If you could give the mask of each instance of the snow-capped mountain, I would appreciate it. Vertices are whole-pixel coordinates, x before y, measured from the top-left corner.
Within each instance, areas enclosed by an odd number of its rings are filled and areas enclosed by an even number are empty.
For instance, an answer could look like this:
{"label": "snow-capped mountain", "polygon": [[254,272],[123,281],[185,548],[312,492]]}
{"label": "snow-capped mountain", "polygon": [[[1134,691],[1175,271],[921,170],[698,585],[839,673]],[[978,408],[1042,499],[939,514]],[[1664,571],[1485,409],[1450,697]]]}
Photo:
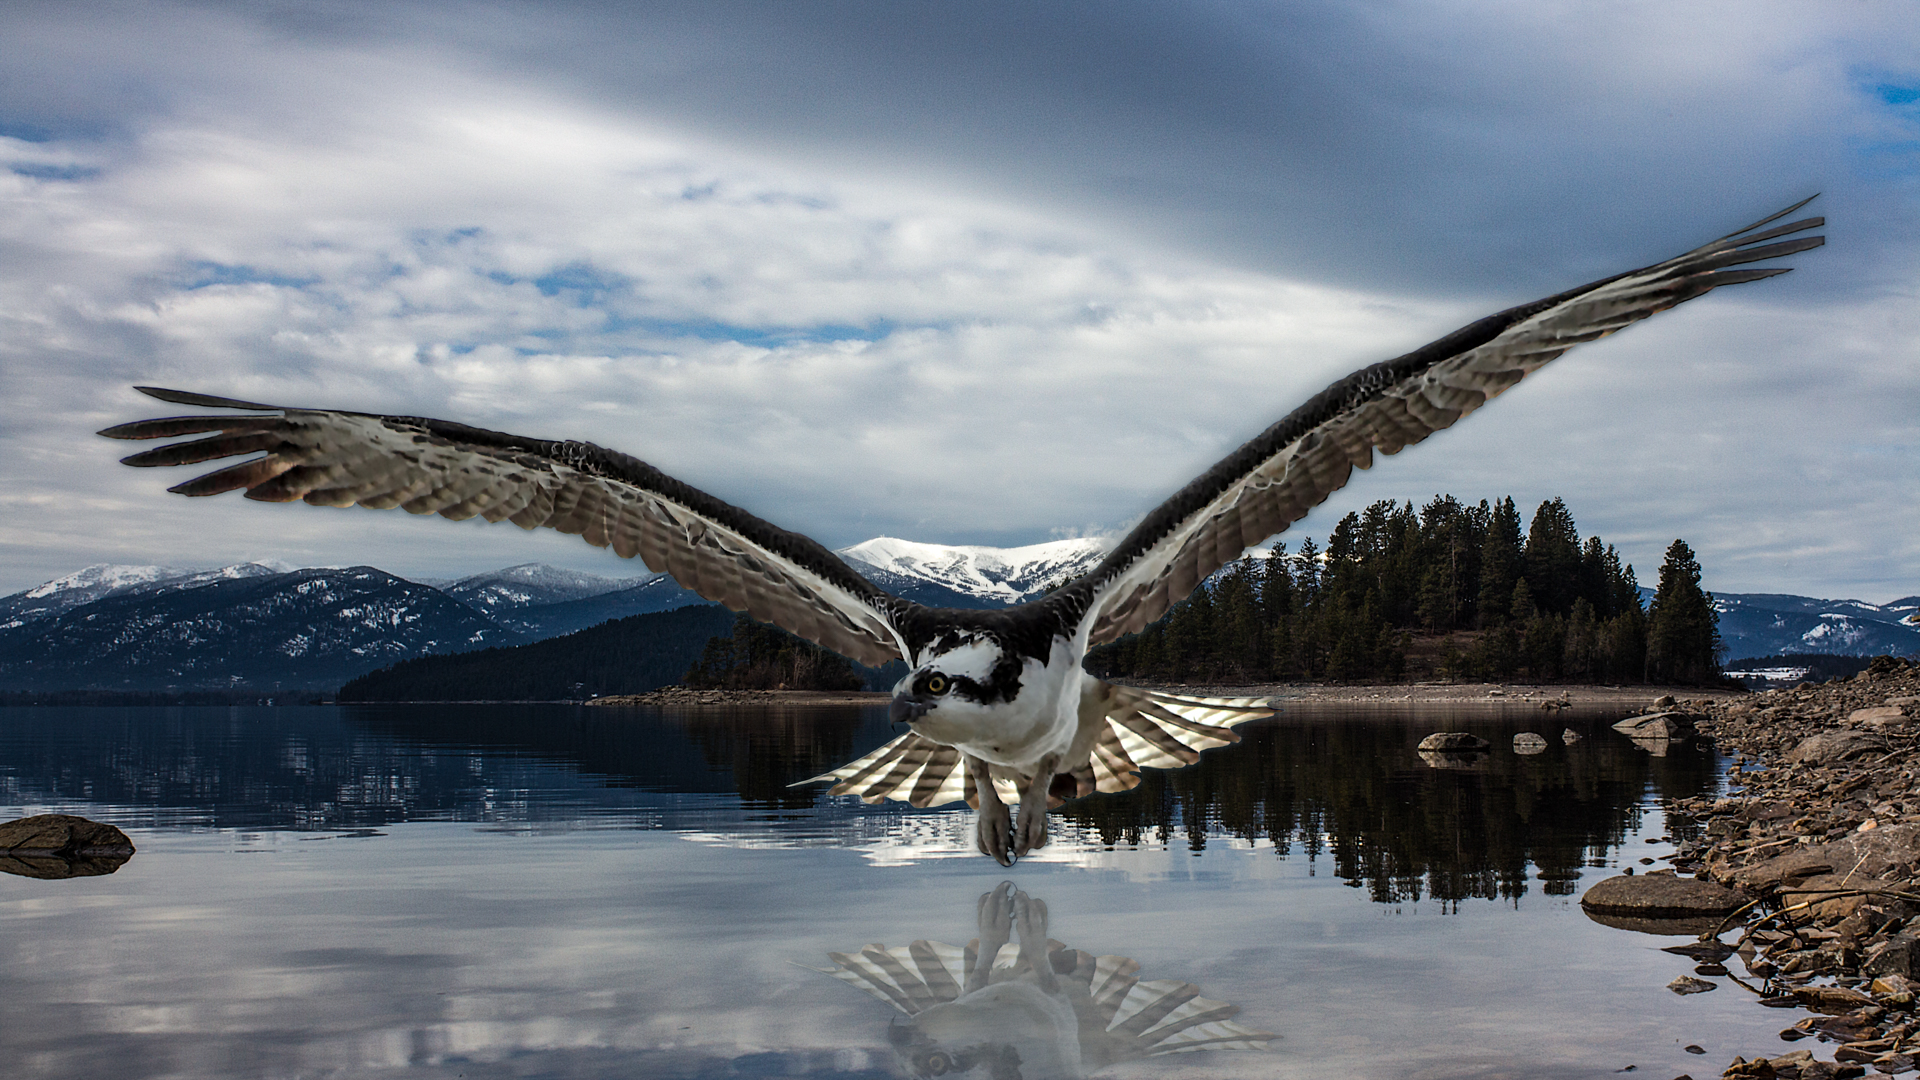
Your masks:
{"label": "snow-capped mountain", "polygon": [[1920,653],[1920,625],[1916,625],[1915,613],[1920,611],[1920,597],[1905,597],[1881,606],[1856,600],[1826,600],[1783,594],[1714,594],[1720,632],[1730,658],[1760,657],[1787,654],[1875,655],[1885,653],[1907,656]]}
{"label": "snow-capped mountain", "polygon": [[1010,606],[1035,597],[1095,567],[1107,552],[1108,541],[1092,538],[1069,539],[1013,548],[938,545],[881,537],[834,552],[851,566],[877,584],[907,598],[935,606],[960,607]]}
{"label": "snow-capped mountain", "polygon": [[0,599],[0,632],[20,627],[108,597],[136,593],[146,595],[175,589],[192,588],[214,582],[275,575],[286,570],[257,563],[248,563],[201,571],[161,566],[96,564],[66,576]]}
{"label": "snow-capped mountain", "polygon": [[558,568],[539,563],[525,563],[499,570],[471,576],[440,587],[442,592],[488,615],[579,600],[632,587],[653,575],[645,575],[641,578],[613,578]]}
{"label": "snow-capped mountain", "polygon": [[0,689],[27,691],[72,690],[329,690],[357,674],[413,656],[522,642],[524,638],[434,589],[367,567],[276,572],[261,566],[262,573],[200,573],[189,587],[153,588],[179,579],[151,580],[0,633]]}

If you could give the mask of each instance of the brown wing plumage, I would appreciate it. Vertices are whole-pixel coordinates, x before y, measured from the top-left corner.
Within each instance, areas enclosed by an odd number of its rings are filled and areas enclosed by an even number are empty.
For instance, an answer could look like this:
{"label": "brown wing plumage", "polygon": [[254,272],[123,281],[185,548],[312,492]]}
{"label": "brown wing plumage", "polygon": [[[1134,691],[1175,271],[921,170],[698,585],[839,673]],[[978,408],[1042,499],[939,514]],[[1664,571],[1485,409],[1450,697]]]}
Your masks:
{"label": "brown wing plumage", "polygon": [[1370,468],[1375,451],[1390,455],[1452,424],[1576,344],[1593,340],[1716,288],[1786,273],[1788,268],[1727,269],[1820,246],[1823,236],[1765,243],[1824,225],[1818,216],[1756,232],[1805,205],[1805,200],[1753,225],[1673,259],[1492,315],[1404,357],[1368,367],[1336,383],[1182,489],[1143,520],[1094,571],[1070,588],[1086,594],[1091,646],[1140,630],[1190,593],[1208,575],[1299,519],[1347,482],[1354,468]]}
{"label": "brown wing plumage", "polygon": [[438,420],[280,407],[141,386],[142,393],[176,403],[249,412],[143,420],[100,432],[117,439],[157,439],[201,435],[122,459],[133,466],[172,466],[260,454],[170,488],[183,495],[204,496],[243,488],[250,499],[434,513],[457,521],[472,517],[570,533],[662,572],[700,596],[767,621],[863,663],[878,665],[903,654],[894,618],[912,606],[868,582],[825,548],[805,536],[783,530],[665,475],[639,460],[587,443],[536,440]]}

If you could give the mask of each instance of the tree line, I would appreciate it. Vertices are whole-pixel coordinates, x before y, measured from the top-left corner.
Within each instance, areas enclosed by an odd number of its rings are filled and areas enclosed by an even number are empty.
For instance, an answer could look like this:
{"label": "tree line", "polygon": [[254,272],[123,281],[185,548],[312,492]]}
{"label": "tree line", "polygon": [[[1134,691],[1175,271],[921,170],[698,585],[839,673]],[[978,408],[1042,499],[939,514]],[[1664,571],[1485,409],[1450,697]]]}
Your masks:
{"label": "tree line", "polygon": [[1247,557],[1225,568],[1150,628],[1090,652],[1087,667],[1102,676],[1171,681],[1258,682],[1298,680],[1365,681],[1398,679],[1408,674],[1410,653],[1422,654],[1434,676],[1457,678],[1624,683],[1708,683],[1718,678],[1717,612],[1700,585],[1701,569],[1690,547],[1678,538],[1669,546],[1651,606],[1643,607],[1634,569],[1597,536],[1582,539],[1563,499],[1542,502],[1523,535],[1519,511],[1510,497],[1469,506],[1449,495],[1436,497],[1423,508],[1386,499],[1340,519],[1322,550],[1309,536],[1291,553],[1279,542],[1267,558]]}

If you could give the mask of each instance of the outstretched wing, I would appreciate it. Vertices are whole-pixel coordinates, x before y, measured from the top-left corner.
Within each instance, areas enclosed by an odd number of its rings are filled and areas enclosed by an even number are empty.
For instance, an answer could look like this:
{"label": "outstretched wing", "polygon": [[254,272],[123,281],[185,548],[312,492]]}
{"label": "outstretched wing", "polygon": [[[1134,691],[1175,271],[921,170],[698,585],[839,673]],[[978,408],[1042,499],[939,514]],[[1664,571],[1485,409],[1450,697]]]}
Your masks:
{"label": "outstretched wing", "polygon": [[[1115,685],[1089,678],[1083,685],[1079,718],[1087,755],[1063,771],[1074,779],[1073,797],[1129,790],[1139,784],[1139,768],[1176,768],[1198,761],[1200,751],[1240,741],[1233,725],[1273,715],[1262,698],[1195,698]],[[959,750],[908,732],[850,763],[794,785],[834,780],[830,795],[856,795],[869,804],[891,799],[922,808],[963,800],[978,805]],[[1003,803],[1018,803],[1021,790],[1011,778],[996,777],[994,783]],[[1064,802],[1057,779],[1050,807]]]}
{"label": "outstretched wing", "polygon": [[1102,644],[1143,628],[1246,549],[1283,530],[1348,482],[1353,467],[1370,468],[1375,450],[1390,455],[1452,424],[1574,345],[1596,339],[1718,287],[1783,274],[1789,268],[1727,269],[1823,245],[1821,236],[1764,243],[1824,225],[1819,216],[1756,231],[1805,205],[1805,200],[1744,229],[1665,262],[1616,276],[1490,316],[1407,355],[1362,369],[1332,385],[1178,492],[1146,517],[1095,570],[1063,591],[1093,619],[1088,645]]}
{"label": "outstretched wing", "polygon": [[244,410],[248,413],[159,418],[112,427],[99,434],[118,439],[159,439],[202,434],[122,459],[133,467],[192,464],[250,454],[262,454],[171,487],[177,493],[198,497],[244,488],[249,499],[436,513],[453,521],[475,517],[574,534],[627,558],[636,556],[696,594],[780,627],[868,665],[878,665],[905,654],[896,619],[914,605],[876,587],[811,538],[788,532],[672,478],[638,459],[587,443],[537,440],[434,419],[282,407],[140,386],[147,395],[178,404]]}

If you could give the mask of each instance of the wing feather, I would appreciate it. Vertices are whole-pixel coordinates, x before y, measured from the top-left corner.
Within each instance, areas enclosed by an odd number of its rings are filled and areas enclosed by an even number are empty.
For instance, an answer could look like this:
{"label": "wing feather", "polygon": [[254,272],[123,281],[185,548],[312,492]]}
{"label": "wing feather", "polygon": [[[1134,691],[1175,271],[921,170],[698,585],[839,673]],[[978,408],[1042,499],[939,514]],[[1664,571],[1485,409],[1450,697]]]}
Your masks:
{"label": "wing feather", "polygon": [[437,420],[275,406],[141,386],[147,395],[180,404],[249,410],[242,414],[159,418],[112,427],[100,433],[112,438],[144,440],[199,436],[128,456],[124,463],[142,467],[186,465],[252,454],[261,455],[210,472],[169,489],[197,497],[241,489],[253,500],[392,509],[462,520],[475,517],[572,534],[664,573],[698,595],[760,618],[871,666],[899,657],[906,649],[895,620],[914,606],[873,585],[821,546],[804,536],[782,530],[633,459],[587,443],[536,440]]}
{"label": "wing feather", "polygon": [[1578,343],[1591,341],[1719,287],[1775,276],[1788,268],[1727,269],[1819,247],[1825,238],[1814,236],[1765,243],[1823,226],[1824,218],[1812,217],[1756,231],[1805,205],[1805,200],[1743,230],[1662,263],[1621,274],[1480,320],[1408,355],[1363,369],[1337,382],[1181,490],[1150,514],[1088,575],[1069,589],[1089,620],[1087,644],[1099,645],[1145,627],[1247,548],[1286,528],[1347,483],[1354,468],[1370,468],[1376,452],[1393,454],[1450,426]]}

